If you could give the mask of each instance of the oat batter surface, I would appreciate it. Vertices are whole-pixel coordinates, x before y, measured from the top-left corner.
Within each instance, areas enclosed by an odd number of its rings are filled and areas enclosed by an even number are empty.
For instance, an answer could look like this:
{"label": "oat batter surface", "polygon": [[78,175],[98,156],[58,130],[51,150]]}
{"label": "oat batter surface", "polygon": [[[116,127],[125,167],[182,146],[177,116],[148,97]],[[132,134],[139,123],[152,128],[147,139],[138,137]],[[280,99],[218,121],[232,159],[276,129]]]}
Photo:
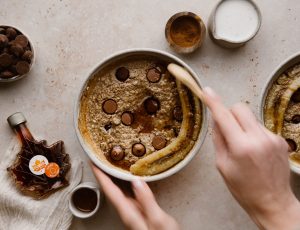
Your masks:
{"label": "oat batter surface", "polygon": [[[199,134],[202,120],[200,102],[188,90],[174,79],[166,69],[167,63],[150,58],[133,58],[120,61],[104,68],[94,75],[88,83],[82,97],[79,118],[79,128],[86,141],[92,146],[99,158],[104,159],[115,166],[139,175],[153,175],[170,168],[184,158],[193,146]],[[181,131],[184,124],[185,132]],[[136,165],[142,158],[143,161]]]}

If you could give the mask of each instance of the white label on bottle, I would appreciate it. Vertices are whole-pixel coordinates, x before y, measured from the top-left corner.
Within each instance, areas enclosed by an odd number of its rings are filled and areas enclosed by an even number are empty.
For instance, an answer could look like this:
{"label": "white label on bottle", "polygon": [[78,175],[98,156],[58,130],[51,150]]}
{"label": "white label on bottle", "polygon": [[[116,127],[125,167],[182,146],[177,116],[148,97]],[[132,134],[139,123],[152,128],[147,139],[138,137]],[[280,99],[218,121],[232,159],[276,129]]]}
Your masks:
{"label": "white label on bottle", "polygon": [[32,158],[31,159],[29,163],[29,168],[32,173],[36,175],[41,175],[45,173],[45,168],[48,163],[49,163],[47,158],[45,156],[41,155],[37,155]]}

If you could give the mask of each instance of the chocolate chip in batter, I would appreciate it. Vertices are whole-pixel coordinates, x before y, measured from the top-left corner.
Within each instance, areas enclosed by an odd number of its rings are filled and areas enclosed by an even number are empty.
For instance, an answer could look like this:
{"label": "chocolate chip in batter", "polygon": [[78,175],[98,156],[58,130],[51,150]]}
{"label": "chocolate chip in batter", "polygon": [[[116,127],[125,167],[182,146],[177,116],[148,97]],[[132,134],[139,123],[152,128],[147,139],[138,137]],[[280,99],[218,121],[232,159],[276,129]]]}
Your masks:
{"label": "chocolate chip in batter", "polygon": [[110,114],[114,114],[116,112],[117,108],[117,104],[115,100],[111,99],[108,99],[104,101],[102,105],[102,108],[105,113]]}
{"label": "chocolate chip in batter", "polygon": [[17,73],[23,75],[21,74],[25,74],[28,73],[30,69],[30,64],[29,66],[28,62],[24,61],[19,61],[16,65],[16,69]]}
{"label": "chocolate chip in batter", "polygon": [[300,123],[300,115],[295,115],[293,116],[291,121],[293,122],[291,123],[298,124]]}
{"label": "chocolate chip in batter", "polygon": [[144,102],[144,105],[145,109],[148,114],[152,115],[156,114],[156,113],[160,108],[160,103],[157,98],[152,97],[147,98]]}
{"label": "chocolate chip in batter", "polygon": [[294,140],[290,139],[286,139],[287,142],[289,146],[289,151],[291,152],[296,151],[297,147],[297,145]]}
{"label": "chocolate chip in batter", "polygon": [[129,77],[129,70],[125,67],[120,67],[116,70],[115,74],[116,78],[120,81],[125,82]]}
{"label": "chocolate chip in batter", "polygon": [[121,146],[120,146],[117,145],[113,147],[110,152],[110,156],[113,160],[118,161],[123,159],[125,155],[124,152],[124,151]]}
{"label": "chocolate chip in batter", "polygon": [[176,106],[173,111],[173,116],[175,120],[180,122],[181,120],[182,122],[183,116],[182,110],[181,106]]}
{"label": "chocolate chip in batter", "polygon": [[156,135],[152,140],[152,146],[157,150],[163,149],[166,145],[167,143],[166,139],[162,136],[160,135]]}
{"label": "chocolate chip in batter", "polygon": [[138,156],[136,157],[140,157],[142,156],[146,153],[146,149],[144,145],[140,143],[135,143],[132,147],[132,151],[133,155]]}
{"label": "chocolate chip in batter", "polygon": [[149,82],[153,83],[157,83],[161,78],[161,74],[160,71],[155,68],[150,68],[152,69],[149,69],[146,76]]}
{"label": "chocolate chip in batter", "polygon": [[299,103],[300,101],[300,89],[296,90],[298,91],[295,91],[291,98],[292,101],[296,103]]}
{"label": "chocolate chip in batter", "polygon": [[121,116],[121,120],[124,125],[129,126],[133,123],[134,119],[134,117],[132,113],[128,111],[124,112],[123,113]]}
{"label": "chocolate chip in batter", "polygon": [[106,131],[107,131],[112,128],[112,123],[109,123],[104,126],[104,127]]}

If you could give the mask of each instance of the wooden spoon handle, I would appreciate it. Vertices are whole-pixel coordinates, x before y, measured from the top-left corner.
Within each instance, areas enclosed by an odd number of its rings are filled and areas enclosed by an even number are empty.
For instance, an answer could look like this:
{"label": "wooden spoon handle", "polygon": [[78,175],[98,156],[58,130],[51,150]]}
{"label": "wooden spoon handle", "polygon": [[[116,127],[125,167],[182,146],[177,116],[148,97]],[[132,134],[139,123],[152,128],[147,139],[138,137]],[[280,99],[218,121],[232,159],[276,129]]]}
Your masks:
{"label": "wooden spoon handle", "polygon": [[185,85],[202,101],[204,101],[203,98],[203,92],[197,83],[187,70],[186,70],[182,67],[176,64],[172,63],[170,64],[169,64],[167,68],[170,73]]}

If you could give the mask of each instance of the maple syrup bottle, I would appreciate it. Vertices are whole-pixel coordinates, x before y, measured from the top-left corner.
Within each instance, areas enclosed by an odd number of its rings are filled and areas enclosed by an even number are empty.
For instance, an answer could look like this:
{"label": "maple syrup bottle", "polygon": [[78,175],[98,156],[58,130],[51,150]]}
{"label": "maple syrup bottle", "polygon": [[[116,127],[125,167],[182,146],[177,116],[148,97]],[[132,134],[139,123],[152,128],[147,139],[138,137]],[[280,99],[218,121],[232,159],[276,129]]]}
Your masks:
{"label": "maple syrup bottle", "polygon": [[60,188],[67,186],[68,182],[65,177],[71,166],[69,162],[69,155],[64,152],[64,142],[59,141],[48,147],[45,140],[39,141],[35,140],[31,133],[26,125],[26,119],[22,113],[18,112],[8,117],[7,121],[11,127],[16,133],[21,144],[21,151],[18,153],[13,165],[8,168],[8,170],[14,179],[17,186],[24,193],[39,199],[46,196]]}

